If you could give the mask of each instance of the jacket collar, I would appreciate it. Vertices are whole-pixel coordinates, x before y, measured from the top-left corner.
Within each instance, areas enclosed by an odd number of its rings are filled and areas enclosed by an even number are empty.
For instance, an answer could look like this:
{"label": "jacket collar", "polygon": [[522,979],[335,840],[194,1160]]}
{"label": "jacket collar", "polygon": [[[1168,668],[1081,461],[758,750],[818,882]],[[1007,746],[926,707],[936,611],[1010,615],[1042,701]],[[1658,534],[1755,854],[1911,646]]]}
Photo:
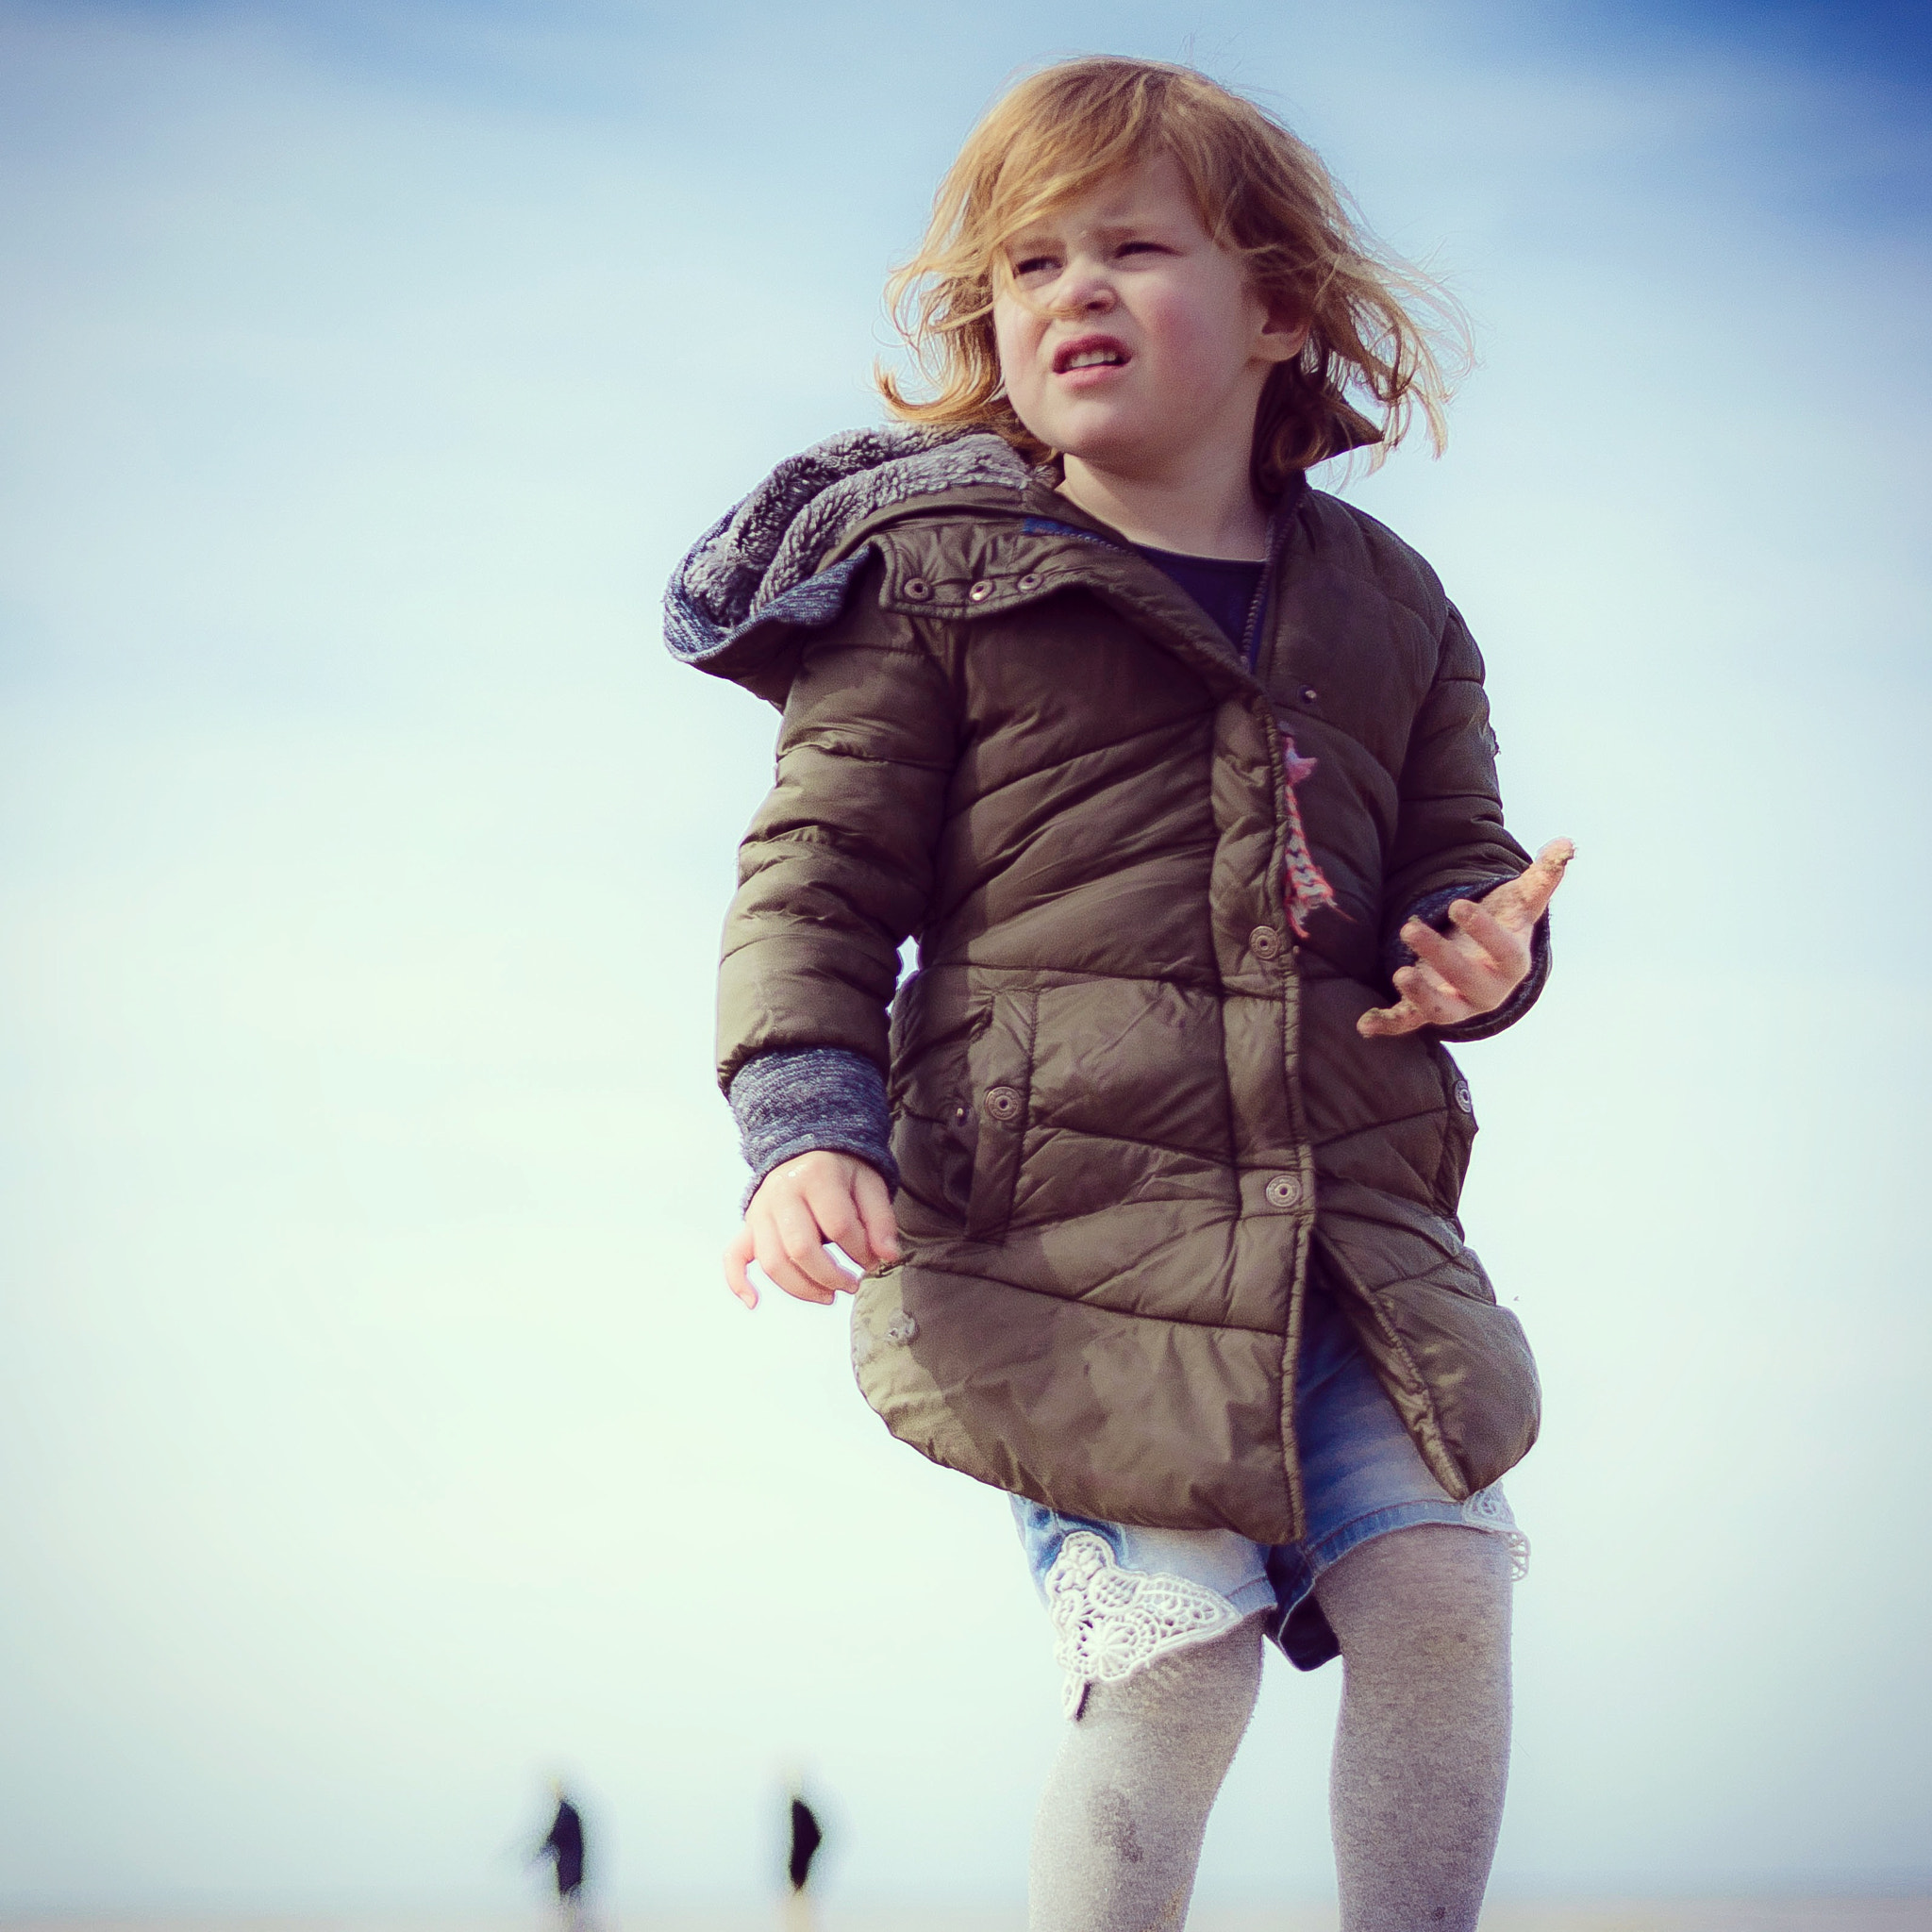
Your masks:
{"label": "jacket collar", "polygon": [[[1234,641],[1244,669],[1254,672],[1282,559],[1296,513],[1309,488],[1305,473],[1295,471],[1270,511],[1264,538],[1263,574],[1243,638]],[[1098,541],[1138,556],[1140,547],[1106,523],[1083,510],[1058,489],[1050,472],[1042,468],[1033,473],[1022,493],[1028,532],[1060,531]]]}
{"label": "jacket collar", "polygon": [[[885,599],[895,608],[911,614],[970,620],[991,618],[1076,586],[1108,604],[1219,688],[1261,698],[1263,690],[1241,651],[1183,590],[1115,528],[1079,509],[1037,473],[1018,491],[968,488],[942,491],[878,512],[846,533],[825,575],[852,568],[876,550],[886,559]],[[1302,492],[1296,491],[1271,518],[1264,604],[1272,601],[1276,567],[1288,547]]]}

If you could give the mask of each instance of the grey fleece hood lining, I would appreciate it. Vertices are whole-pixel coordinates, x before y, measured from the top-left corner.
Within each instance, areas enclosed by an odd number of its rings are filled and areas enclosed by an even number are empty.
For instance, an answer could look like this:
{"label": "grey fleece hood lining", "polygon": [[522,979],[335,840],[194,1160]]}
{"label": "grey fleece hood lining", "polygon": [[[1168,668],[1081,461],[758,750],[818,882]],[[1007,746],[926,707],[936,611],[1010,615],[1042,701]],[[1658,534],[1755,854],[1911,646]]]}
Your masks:
{"label": "grey fleece hood lining", "polygon": [[[1008,442],[990,433],[949,434],[899,425],[845,432],[786,460],[691,547],[670,582],[665,606],[667,645],[681,661],[700,663],[780,603],[839,606],[859,558],[822,571],[823,561],[856,525],[882,510],[915,498],[963,488],[1023,489],[1033,472]],[[795,613],[809,623],[817,610],[801,608]]]}

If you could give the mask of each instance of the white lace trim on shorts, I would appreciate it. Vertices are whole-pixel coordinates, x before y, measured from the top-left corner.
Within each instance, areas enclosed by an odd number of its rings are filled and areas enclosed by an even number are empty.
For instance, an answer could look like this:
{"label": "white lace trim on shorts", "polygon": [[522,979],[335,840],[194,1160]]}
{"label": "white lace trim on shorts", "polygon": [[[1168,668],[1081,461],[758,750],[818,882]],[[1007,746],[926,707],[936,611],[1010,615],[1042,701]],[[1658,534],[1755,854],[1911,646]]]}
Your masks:
{"label": "white lace trim on shorts", "polygon": [[1106,1540],[1091,1530],[1069,1533],[1044,1580],[1049,1617],[1055,1635],[1055,1659],[1066,1673],[1062,1705],[1068,1718],[1077,1718],[1091,1682],[1118,1682],[1171,1651],[1215,1638],[1241,1622],[1241,1615],[1227,1599],[1205,1586],[1178,1575],[1138,1572],[1122,1568]]}
{"label": "white lace trim on shorts", "polygon": [[1512,1581],[1521,1581],[1526,1576],[1529,1565],[1530,1541],[1517,1527],[1513,1514],[1499,1485],[1473,1492],[1460,1507],[1463,1520],[1469,1526],[1499,1536],[1505,1542],[1510,1557]]}

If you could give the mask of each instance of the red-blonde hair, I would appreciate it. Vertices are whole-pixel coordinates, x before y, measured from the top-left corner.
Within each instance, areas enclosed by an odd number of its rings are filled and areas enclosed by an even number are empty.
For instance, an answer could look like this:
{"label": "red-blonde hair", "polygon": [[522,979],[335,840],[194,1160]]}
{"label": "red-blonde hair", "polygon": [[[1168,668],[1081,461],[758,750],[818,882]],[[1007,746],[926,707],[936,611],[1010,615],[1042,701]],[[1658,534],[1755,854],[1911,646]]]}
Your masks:
{"label": "red-blonde hair", "polygon": [[1024,227],[1122,171],[1162,155],[1178,164],[1209,236],[1244,258],[1253,287],[1271,308],[1309,322],[1307,348],[1271,374],[1257,411],[1252,474],[1263,496],[1276,495],[1290,474],[1351,449],[1372,444],[1375,463],[1401,440],[1420,409],[1438,454],[1446,440],[1447,360],[1459,370],[1468,360],[1469,329],[1459,306],[1437,284],[1374,241],[1314,151],[1263,108],[1187,67],[1103,56],[1060,62],[1016,83],[982,118],[940,186],[922,246],[888,281],[889,308],[929,392],[916,399],[882,368],[875,380],[892,416],[935,427],[993,429],[1034,462],[1053,455],[1025,429],[1003,391],[991,312],[1008,243]]}

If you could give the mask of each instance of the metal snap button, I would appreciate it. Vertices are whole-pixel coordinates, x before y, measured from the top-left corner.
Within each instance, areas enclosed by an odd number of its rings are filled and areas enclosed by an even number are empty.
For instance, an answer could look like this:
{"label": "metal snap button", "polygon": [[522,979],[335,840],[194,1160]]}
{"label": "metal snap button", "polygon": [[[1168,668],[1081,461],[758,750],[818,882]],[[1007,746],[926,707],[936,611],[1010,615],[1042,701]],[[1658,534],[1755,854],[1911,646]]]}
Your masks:
{"label": "metal snap button", "polygon": [[970,1117],[969,1109],[964,1103],[956,1103],[953,1109],[953,1120],[956,1124],[964,1124]]}
{"label": "metal snap button", "polygon": [[931,586],[924,579],[915,577],[906,580],[902,588],[904,595],[915,601],[924,601],[930,598],[932,594]]}
{"label": "metal snap button", "polygon": [[1303,1193],[1302,1183],[1297,1175],[1282,1174],[1269,1177],[1264,1189],[1264,1195],[1270,1205],[1278,1208],[1292,1208],[1300,1204]]}
{"label": "metal snap button", "polygon": [[994,586],[991,580],[983,579],[975,582],[971,586],[968,594],[971,601],[982,602],[993,592]]}
{"label": "metal snap button", "polygon": [[1464,1112],[1473,1116],[1474,1112],[1473,1100],[1471,1091],[1466,1081],[1458,1079],[1454,1084],[1452,1091],[1456,1106]]}
{"label": "metal snap button", "polygon": [[1281,951],[1281,941],[1279,934],[1272,926],[1258,925],[1249,934],[1249,948],[1258,958],[1267,961],[1275,958]]}
{"label": "metal snap button", "polygon": [[995,1120],[1008,1121],[1017,1117],[1022,1106],[1020,1093],[1010,1087],[997,1086],[987,1091],[983,1102],[986,1111]]}
{"label": "metal snap button", "polygon": [[1304,685],[1298,694],[1300,702],[1308,705],[1313,705],[1317,703],[1319,694],[1314,687]]}
{"label": "metal snap button", "polygon": [[1025,592],[1037,588],[1041,580],[1041,573],[1029,572],[1018,578],[1016,588],[1021,591]]}

